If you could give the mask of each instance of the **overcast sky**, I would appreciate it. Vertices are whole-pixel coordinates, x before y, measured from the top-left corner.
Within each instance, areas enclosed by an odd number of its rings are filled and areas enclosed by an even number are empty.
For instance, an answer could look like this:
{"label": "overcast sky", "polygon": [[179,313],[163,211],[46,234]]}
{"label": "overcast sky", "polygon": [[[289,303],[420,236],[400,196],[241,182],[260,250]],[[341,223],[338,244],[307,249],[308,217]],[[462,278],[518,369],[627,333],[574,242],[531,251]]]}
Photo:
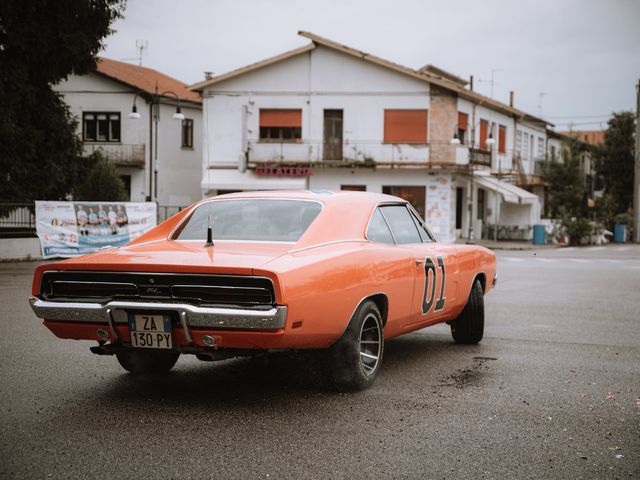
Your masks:
{"label": "overcast sky", "polygon": [[640,0],[459,0],[455,2],[423,0],[327,0],[305,1],[281,0],[129,0],[124,18],[113,24],[116,32],[106,40],[105,57],[135,62],[137,39],[148,40],[148,48],[143,56],[143,65],[159,70],[190,84],[202,80],[204,71],[213,71],[216,75],[306,44],[308,40],[297,35],[297,30],[306,30],[413,68],[430,63],[463,77],[475,75],[477,91],[489,95],[491,70],[495,69],[494,98],[507,102],[509,90],[515,90],[516,107],[537,115],[542,91],[542,115],[563,131],[572,121],[575,129],[595,129],[606,126],[606,118],[612,111],[635,110],[635,86],[640,78]]}

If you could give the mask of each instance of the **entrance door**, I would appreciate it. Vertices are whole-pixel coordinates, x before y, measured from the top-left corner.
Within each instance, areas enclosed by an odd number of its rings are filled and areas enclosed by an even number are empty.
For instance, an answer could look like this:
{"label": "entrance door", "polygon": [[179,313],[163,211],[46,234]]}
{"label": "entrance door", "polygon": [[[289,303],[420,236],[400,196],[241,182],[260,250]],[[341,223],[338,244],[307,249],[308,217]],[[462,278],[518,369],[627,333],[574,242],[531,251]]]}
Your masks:
{"label": "entrance door", "polygon": [[323,160],[342,160],[343,158],[342,148],[343,140],[343,110],[324,110],[324,131],[323,154]]}

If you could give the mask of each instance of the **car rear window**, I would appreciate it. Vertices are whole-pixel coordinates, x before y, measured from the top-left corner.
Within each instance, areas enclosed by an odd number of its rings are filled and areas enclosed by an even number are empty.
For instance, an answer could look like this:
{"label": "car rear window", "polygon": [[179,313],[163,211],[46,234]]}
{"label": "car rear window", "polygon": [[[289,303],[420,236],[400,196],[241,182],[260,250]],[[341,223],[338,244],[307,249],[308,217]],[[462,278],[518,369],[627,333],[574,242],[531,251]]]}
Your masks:
{"label": "car rear window", "polygon": [[262,241],[293,242],[297,241],[316,218],[322,208],[321,203],[297,200],[259,199],[232,199],[213,201],[202,204],[196,208],[195,212],[190,217],[174,239],[181,240],[206,240],[209,213],[211,215],[213,235],[214,240]]}

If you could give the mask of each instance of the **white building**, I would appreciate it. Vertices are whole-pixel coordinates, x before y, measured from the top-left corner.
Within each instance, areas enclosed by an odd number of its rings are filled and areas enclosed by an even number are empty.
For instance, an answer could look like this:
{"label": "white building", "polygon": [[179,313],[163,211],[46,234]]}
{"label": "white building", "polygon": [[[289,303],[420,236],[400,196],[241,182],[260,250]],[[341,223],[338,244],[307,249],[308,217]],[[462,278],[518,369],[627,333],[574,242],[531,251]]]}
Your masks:
{"label": "white building", "polygon": [[306,32],[299,33],[312,41],[303,47],[193,85],[191,89],[202,93],[204,100],[204,142],[202,188],[205,196],[240,190],[288,189],[355,189],[390,193],[410,200],[442,241],[452,241],[458,236],[478,238],[482,232],[489,237],[496,223],[513,238],[529,239],[531,226],[540,219],[540,202],[538,197],[508,182],[518,180],[514,159],[517,141],[516,130],[540,122],[543,134],[546,124],[510,106],[485,97],[467,89],[465,81],[434,67],[413,70]]}
{"label": "white building", "polygon": [[[82,76],[72,75],[55,87],[56,91],[62,94],[72,113],[78,121],[78,132],[83,140],[85,155],[99,150],[115,164],[132,201],[154,200],[161,205],[185,206],[201,197],[200,183],[202,168],[202,105],[200,95],[187,89],[185,84],[152,69],[102,58],[97,61],[97,71]],[[185,119],[173,119],[178,106]],[[138,114],[130,118],[134,103]]]}

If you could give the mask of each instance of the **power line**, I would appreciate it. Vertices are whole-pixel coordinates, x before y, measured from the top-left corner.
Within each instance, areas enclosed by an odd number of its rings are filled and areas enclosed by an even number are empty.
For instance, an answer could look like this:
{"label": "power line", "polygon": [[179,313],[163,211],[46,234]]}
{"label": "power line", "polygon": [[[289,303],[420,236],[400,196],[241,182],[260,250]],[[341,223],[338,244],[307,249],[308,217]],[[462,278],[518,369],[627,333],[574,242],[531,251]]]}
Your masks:
{"label": "power line", "polygon": [[574,115],[552,116],[545,116],[546,118],[553,119],[570,119],[577,118],[575,119],[584,118],[608,118],[612,116],[612,114],[603,114],[601,115]]}

